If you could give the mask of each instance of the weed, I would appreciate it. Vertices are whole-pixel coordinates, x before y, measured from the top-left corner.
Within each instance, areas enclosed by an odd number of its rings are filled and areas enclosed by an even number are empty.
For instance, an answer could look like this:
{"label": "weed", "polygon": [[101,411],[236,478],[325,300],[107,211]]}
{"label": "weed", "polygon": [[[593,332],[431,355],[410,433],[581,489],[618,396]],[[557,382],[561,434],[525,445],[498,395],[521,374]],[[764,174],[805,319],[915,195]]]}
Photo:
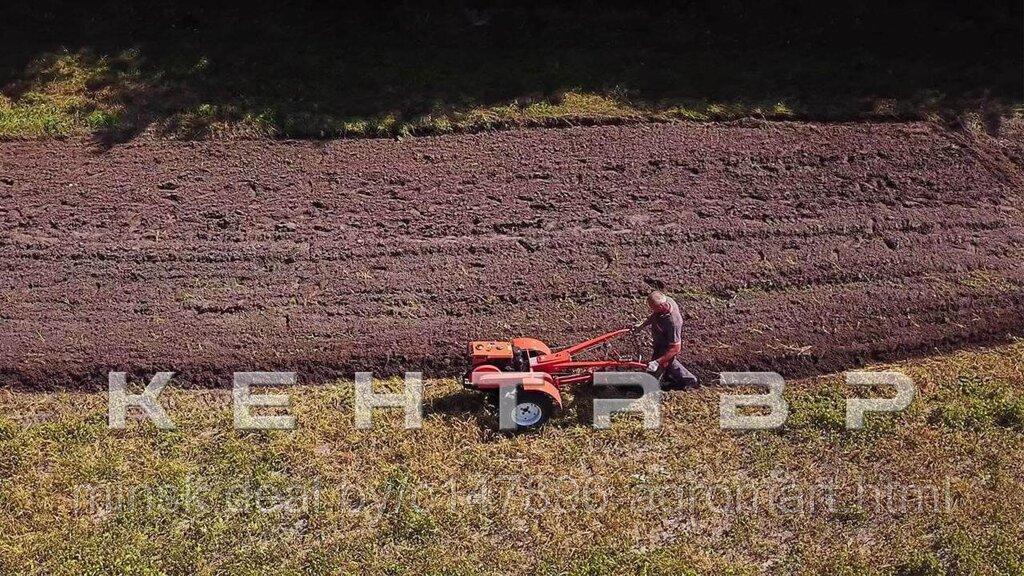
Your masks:
{"label": "weed", "polygon": [[789,400],[791,415],[787,422],[787,426],[799,430],[811,430],[821,432],[828,432],[841,430],[845,429],[845,407],[843,395],[838,389],[831,387],[800,394]]}
{"label": "weed", "polygon": [[1024,401],[1013,387],[1006,382],[973,374],[958,377],[953,385],[941,390],[928,416],[928,422],[934,426],[940,426],[957,429],[982,430],[996,426],[1021,430]]}
{"label": "weed", "polygon": [[947,573],[940,559],[933,553],[929,551],[915,554],[912,558],[903,562],[896,567],[895,572],[896,576],[943,576]]}

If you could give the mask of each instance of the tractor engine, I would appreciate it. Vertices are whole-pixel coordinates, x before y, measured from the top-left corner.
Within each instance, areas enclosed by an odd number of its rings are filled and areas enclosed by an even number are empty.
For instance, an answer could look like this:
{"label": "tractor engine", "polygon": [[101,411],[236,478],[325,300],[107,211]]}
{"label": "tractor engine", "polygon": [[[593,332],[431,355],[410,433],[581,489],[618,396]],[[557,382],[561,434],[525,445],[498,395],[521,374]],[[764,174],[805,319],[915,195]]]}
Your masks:
{"label": "tractor engine", "polygon": [[528,352],[517,348],[510,342],[504,341],[474,341],[469,343],[469,352],[471,360],[471,370],[482,365],[491,365],[503,371],[530,371],[530,358]]}

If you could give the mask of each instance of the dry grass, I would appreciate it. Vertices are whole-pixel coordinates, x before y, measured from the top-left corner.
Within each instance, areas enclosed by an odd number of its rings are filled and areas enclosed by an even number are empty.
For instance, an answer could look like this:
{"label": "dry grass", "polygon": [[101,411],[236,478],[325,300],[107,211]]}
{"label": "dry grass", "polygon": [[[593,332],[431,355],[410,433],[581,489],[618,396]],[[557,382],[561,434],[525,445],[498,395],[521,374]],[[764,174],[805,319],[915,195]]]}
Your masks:
{"label": "dry grass", "polygon": [[573,408],[539,435],[508,437],[489,431],[493,422],[474,398],[449,381],[430,382],[424,429],[403,432],[398,414],[382,415],[376,430],[354,430],[351,383],[291,390],[299,428],[293,432],[239,432],[231,429],[230,396],[223,391],[168,390],[163,401],[179,429],[160,433],[146,423],[130,422],[128,431],[107,430],[104,394],[0,391],[0,572],[38,574],[177,574],[336,573],[759,574],[1019,574],[1024,568],[1024,532],[1018,514],[1024,503],[1024,342],[897,365],[919,385],[920,396],[903,415],[870,417],[866,431],[842,430],[842,398],[849,395],[838,376],[791,383],[791,418],[783,431],[735,433],[717,429],[717,389],[673,395],[666,405],[663,429],[645,432],[634,419],[623,418],[609,431],[592,431]]}

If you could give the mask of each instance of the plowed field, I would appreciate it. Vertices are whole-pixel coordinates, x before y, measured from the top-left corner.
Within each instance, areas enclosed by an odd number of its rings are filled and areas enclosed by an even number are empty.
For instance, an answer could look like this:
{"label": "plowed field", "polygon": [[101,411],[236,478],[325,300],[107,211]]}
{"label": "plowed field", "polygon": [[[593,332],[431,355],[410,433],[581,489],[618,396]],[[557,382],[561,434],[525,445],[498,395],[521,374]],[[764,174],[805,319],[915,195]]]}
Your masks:
{"label": "plowed field", "polygon": [[682,124],[517,131],[418,139],[317,142],[228,141],[180,142],[143,138],[103,151],[84,141],[17,141],[0,144],[0,374],[10,382],[42,387],[106,384],[106,371],[175,371],[196,384],[228,383],[233,370],[291,369],[305,380],[369,369],[384,374],[420,368],[434,374],[459,374],[466,340],[532,335],[558,346],[628,324],[643,314],[643,294],[657,286],[677,297],[685,316],[684,361],[705,374],[725,369],[772,368],[796,376],[1020,333],[1024,324],[1024,234],[1019,167],[1002,149],[925,124]]}

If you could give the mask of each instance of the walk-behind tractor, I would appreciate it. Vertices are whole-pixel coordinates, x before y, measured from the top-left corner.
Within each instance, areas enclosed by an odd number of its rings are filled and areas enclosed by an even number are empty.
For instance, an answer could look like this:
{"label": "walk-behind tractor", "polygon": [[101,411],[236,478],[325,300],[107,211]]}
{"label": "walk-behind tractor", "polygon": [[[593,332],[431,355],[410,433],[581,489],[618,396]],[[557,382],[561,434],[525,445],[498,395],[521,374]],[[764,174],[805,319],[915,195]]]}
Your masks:
{"label": "walk-behind tractor", "polygon": [[[499,406],[498,392],[502,385],[515,385],[517,393],[512,419],[519,428],[528,430],[538,428],[548,420],[555,410],[562,407],[561,390],[570,386],[592,384],[594,373],[600,371],[645,371],[646,365],[642,360],[638,343],[636,353],[629,356],[611,357],[610,341],[631,333],[631,329],[620,329],[553,352],[543,341],[532,338],[516,338],[509,341],[475,341],[469,343],[471,369],[465,379],[465,386],[490,394],[495,406]],[[598,347],[604,347],[604,357],[592,360],[579,360],[575,357]]]}

